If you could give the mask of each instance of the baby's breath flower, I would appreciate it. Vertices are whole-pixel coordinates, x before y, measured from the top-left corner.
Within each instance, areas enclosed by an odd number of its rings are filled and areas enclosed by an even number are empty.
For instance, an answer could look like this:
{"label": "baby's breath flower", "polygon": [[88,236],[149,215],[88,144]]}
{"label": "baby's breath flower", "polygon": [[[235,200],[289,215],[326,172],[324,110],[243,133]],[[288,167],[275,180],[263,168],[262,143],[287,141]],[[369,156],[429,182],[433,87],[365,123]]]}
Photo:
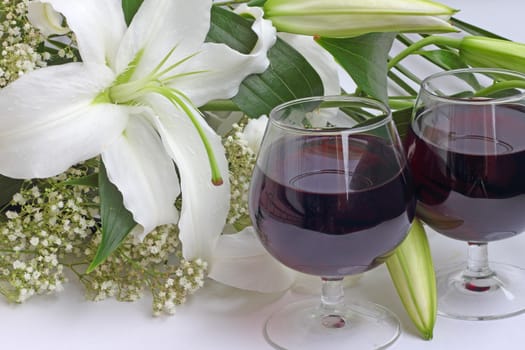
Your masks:
{"label": "baby's breath flower", "polygon": [[73,47],[74,41],[73,33],[68,33],[66,42],[70,42],[71,44],[64,44],[64,48],[57,48],[53,47],[42,33],[30,23],[27,16],[29,0],[1,0],[0,5],[0,89],[25,74],[36,69],[47,66],[51,60],[59,56],[57,53],[58,49],[64,53],[60,57],[65,60],[76,61],[76,55]]}
{"label": "baby's breath flower", "polygon": [[96,189],[85,186],[64,185],[61,181],[75,177],[83,177],[98,171],[96,159],[72,168],[65,173],[53,178],[25,181],[18,193],[14,195],[8,210],[4,212],[6,220],[0,220],[0,275],[0,293],[13,302],[22,302],[35,295],[59,292],[65,283],[64,266],[73,272],[85,287],[87,297],[93,300],[102,300],[111,296],[124,301],[134,301],[140,299],[147,290],[153,294],[153,314],[171,314],[175,312],[175,307],[186,301],[187,297],[203,285],[208,264],[200,259],[189,261],[182,259],[182,247],[178,238],[178,226],[172,225],[159,227],[149,235],[144,242],[136,242],[133,237],[127,238],[114,254],[89,274],[85,273],[86,267],[93,258],[101,239],[98,205],[99,201]]}
{"label": "baby's breath flower", "polygon": [[45,58],[35,49],[46,40],[38,31],[28,23],[27,16],[27,6],[28,0],[11,0],[0,2],[0,37],[2,44],[2,50],[0,53],[0,88],[15,80],[24,73],[46,65]]}
{"label": "baby's breath flower", "polygon": [[246,122],[242,121],[232,126],[232,131],[223,141],[229,163],[231,191],[231,196],[230,211],[228,217],[228,223],[232,225],[239,230],[249,225],[250,221],[248,213],[248,201],[247,194],[252,173],[256,158],[256,153],[252,150],[243,136],[243,132]]}

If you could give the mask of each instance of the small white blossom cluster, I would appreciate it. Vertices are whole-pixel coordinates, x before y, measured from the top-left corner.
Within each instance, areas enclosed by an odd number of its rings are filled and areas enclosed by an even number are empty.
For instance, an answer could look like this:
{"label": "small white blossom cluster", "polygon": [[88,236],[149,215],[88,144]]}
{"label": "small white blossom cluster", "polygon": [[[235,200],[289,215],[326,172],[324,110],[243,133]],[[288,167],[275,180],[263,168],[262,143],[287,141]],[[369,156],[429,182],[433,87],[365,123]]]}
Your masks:
{"label": "small white blossom cluster", "polygon": [[50,59],[51,55],[47,52],[40,53],[37,48],[43,44],[45,40],[41,33],[28,22],[27,17],[27,6],[28,0],[0,0],[0,40],[1,44],[0,53],[0,88],[4,87],[10,82],[15,80],[22,75],[35,69],[41,67],[46,66],[46,61]]}
{"label": "small white blossom cluster", "polygon": [[166,225],[160,227],[148,234],[143,242],[136,242],[131,237],[127,238],[117,251],[110,256],[107,260],[88,275],[83,275],[81,279],[88,292],[88,296],[94,300],[101,300],[111,296],[123,301],[134,301],[140,299],[147,288],[151,292],[153,299],[153,312],[156,316],[162,313],[173,314],[176,306],[185,302],[188,296],[204,285],[207,267],[207,263],[199,259],[188,261],[182,259],[181,245],[178,239],[178,228],[174,225]]}
{"label": "small white blossom cluster", "polygon": [[187,261],[183,260],[175,270],[170,272],[170,277],[164,279],[164,283],[155,288],[156,293],[153,294],[153,306],[154,314],[166,313],[171,314],[175,314],[175,306],[185,302],[187,296],[193,293],[204,285],[204,281],[208,264],[200,259],[194,261]]}
{"label": "small white blossom cluster", "polygon": [[54,61],[58,63],[70,62],[79,60],[75,45],[76,40],[72,31],[63,36],[46,37],[34,26],[30,22],[27,17],[29,0],[0,0],[0,88],[4,87],[24,74],[39,68],[44,67]]}
{"label": "small white blossom cluster", "polygon": [[[28,181],[24,182],[19,192],[14,195],[11,201],[4,210],[5,220],[0,220],[0,293],[4,294],[10,301],[21,302],[36,294],[46,294],[61,290],[65,280],[63,259],[67,255],[80,252],[80,246],[84,244],[85,238],[91,236],[96,229],[97,224],[95,220],[90,218],[90,209],[86,206],[85,198],[92,195],[92,189],[82,186],[56,186],[60,178],[42,180],[38,183]],[[72,169],[68,175],[84,172],[79,169]]]}
{"label": "small white blossom cluster", "polygon": [[256,158],[256,154],[249,146],[242,133],[245,126],[243,122],[233,124],[231,132],[223,141],[229,163],[231,190],[231,202],[230,211],[228,217],[228,223],[232,225],[239,230],[250,225],[250,221],[248,209],[248,191],[252,173]]}
{"label": "small white blossom cluster", "polygon": [[[34,295],[51,293],[60,290],[66,279],[66,271],[72,272],[85,287],[87,297],[94,300],[100,300],[110,297],[125,301],[141,299],[145,291],[150,291],[153,296],[153,314],[174,313],[175,306],[185,302],[187,297],[203,285],[208,264],[201,260],[189,261],[183,260],[177,226],[173,225],[159,227],[148,235],[143,242],[136,242],[129,236],[110,257],[88,275],[85,270],[94,257],[101,239],[99,212],[99,200],[97,188],[78,184],[78,180],[97,173],[99,161],[95,159],[72,168],[59,176],[48,179],[25,181],[19,191],[1,211],[4,217],[0,219],[0,293],[13,302],[22,302]],[[74,186],[72,180],[77,180]]]}

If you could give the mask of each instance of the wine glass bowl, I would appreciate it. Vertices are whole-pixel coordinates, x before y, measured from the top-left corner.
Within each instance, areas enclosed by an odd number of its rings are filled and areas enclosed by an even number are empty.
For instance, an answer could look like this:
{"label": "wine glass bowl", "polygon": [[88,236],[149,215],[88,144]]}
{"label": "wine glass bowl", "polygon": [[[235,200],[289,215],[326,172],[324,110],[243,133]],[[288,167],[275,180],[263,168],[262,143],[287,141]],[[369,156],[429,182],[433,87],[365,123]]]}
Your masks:
{"label": "wine glass bowl", "polygon": [[412,170],[418,203],[418,216],[428,225],[441,234],[468,243],[468,261],[457,266],[445,268],[437,272],[438,298],[438,313],[448,317],[473,320],[496,319],[510,316],[525,311],[525,274],[523,269],[502,264],[488,263],[487,242],[509,238],[525,231],[525,217],[522,212],[525,207],[525,116],[525,76],[519,73],[496,69],[471,68],[438,73],[423,80],[414,110],[414,114],[406,145],[408,160]]}
{"label": "wine glass bowl", "polygon": [[[280,348],[292,349],[327,348],[379,348],[393,342],[399,334],[399,324],[396,317],[383,307],[368,303],[354,304],[344,301],[341,283],[342,277],[367,271],[382,263],[405,238],[415,211],[415,199],[406,159],[388,108],[373,100],[353,97],[336,96],[332,97],[315,97],[291,101],[275,108],[272,112],[259,152],[251,183],[249,199],[251,219],[263,245],[277,260],[295,270],[322,277],[322,299],[293,304],[273,315],[266,324],[266,334],[272,344]],[[322,345],[327,340],[331,346]]]}

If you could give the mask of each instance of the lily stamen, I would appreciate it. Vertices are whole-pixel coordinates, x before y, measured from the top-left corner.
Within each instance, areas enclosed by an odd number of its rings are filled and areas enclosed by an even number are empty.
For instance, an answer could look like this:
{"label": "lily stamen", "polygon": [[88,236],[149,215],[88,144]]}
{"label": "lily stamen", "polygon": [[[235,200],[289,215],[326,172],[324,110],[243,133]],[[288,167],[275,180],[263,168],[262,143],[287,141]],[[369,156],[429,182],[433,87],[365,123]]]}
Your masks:
{"label": "lily stamen", "polygon": [[166,98],[174,105],[182,109],[189,118],[198,133],[205,148],[208,158],[212,174],[212,178],[211,180],[214,185],[219,186],[223,184],[223,179],[214,153],[211,145],[202,127],[194,114],[197,110],[197,108],[193,107],[188,98],[181,92],[174,89],[158,86],[151,86],[149,91],[158,93]]}
{"label": "lily stamen", "polygon": [[205,148],[208,158],[211,170],[212,176],[211,182],[215,185],[223,185],[223,180],[212,147],[195,115],[197,108],[193,107],[191,101],[181,92],[166,85],[178,78],[199,74],[206,71],[197,71],[180,73],[165,77],[163,76],[197,55],[198,52],[187,56],[173,64],[163,69],[162,68],[176,49],[175,45],[163,58],[150,74],[143,78],[135,81],[129,81],[133,73],[143,54],[143,50],[139,51],[129,68],[124,74],[118,77],[116,81],[120,82],[111,87],[103,96],[118,104],[127,104],[137,100],[140,97],[150,92],[157,93],[165,97],[175,106],[181,109],[190,119],[193,125],[197,131]]}

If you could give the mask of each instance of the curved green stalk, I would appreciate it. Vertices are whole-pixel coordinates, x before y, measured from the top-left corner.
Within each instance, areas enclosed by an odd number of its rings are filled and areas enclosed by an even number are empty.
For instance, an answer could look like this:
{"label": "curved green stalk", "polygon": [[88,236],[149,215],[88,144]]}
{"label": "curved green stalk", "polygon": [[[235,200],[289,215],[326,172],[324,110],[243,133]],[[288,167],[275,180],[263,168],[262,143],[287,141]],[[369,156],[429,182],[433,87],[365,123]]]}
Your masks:
{"label": "curved green stalk", "polygon": [[213,100],[200,107],[199,109],[205,111],[241,111],[239,107],[231,100]]}
{"label": "curved green stalk", "polygon": [[431,45],[444,45],[456,48],[459,48],[462,38],[453,38],[441,36],[429,36],[420,40],[409,46],[394,57],[388,62],[388,69],[390,69],[397,65],[400,61],[412,54],[425,47]]}

